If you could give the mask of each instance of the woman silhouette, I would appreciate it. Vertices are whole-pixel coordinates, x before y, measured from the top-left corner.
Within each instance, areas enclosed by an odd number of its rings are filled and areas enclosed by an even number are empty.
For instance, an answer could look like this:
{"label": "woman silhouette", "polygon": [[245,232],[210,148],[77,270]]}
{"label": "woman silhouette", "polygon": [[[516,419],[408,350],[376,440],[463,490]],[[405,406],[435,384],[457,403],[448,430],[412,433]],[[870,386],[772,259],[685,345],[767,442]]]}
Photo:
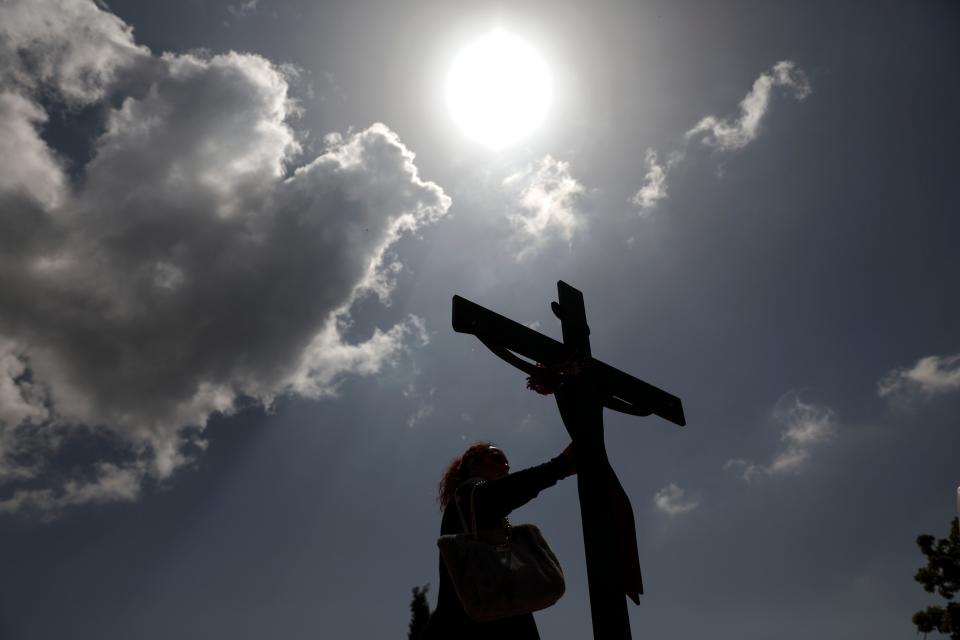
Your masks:
{"label": "woman silhouette", "polygon": [[[536,497],[539,492],[576,472],[571,444],[559,455],[548,462],[510,474],[506,455],[490,442],[481,441],[474,444],[450,463],[440,482],[438,501],[443,512],[440,535],[462,533],[463,529],[454,500],[458,491],[465,490],[459,505],[469,511],[470,502],[465,488],[472,488],[478,531],[505,527],[507,514]],[[465,613],[441,558],[439,570],[440,579],[436,608],[424,633],[422,640],[540,640],[532,613],[485,622],[474,621]],[[470,479],[482,479],[483,483],[469,483]],[[470,522],[470,513],[464,513],[466,520]]]}

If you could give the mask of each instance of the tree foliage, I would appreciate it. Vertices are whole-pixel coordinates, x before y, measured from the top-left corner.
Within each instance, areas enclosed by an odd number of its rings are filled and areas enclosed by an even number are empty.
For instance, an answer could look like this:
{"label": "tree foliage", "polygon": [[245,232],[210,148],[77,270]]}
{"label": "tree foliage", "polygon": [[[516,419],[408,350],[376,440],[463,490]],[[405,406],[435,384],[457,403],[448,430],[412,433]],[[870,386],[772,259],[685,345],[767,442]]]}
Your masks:
{"label": "tree foliage", "polygon": [[954,640],[960,640],[960,603],[952,601],[960,589],[960,521],[955,517],[952,521],[950,534],[947,538],[936,540],[934,536],[926,534],[918,536],[917,544],[927,560],[927,564],[919,569],[913,578],[922,585],[927,592],[937,593],[947,601],[945,606],[930,606],[923,610],[915,613],[912,620],[919,632],[926,634],[935,631],[948,635]]}
{"label": "tree foliage", "polygon": [[421,635],[425,629],[431,615],[430,608],[426,595],[430,585],[427,584],[422,587],[413,587],[412,592],[412,600],[410,605],[411,613],[411,620],[409,626],[408,640],[417,640]]}

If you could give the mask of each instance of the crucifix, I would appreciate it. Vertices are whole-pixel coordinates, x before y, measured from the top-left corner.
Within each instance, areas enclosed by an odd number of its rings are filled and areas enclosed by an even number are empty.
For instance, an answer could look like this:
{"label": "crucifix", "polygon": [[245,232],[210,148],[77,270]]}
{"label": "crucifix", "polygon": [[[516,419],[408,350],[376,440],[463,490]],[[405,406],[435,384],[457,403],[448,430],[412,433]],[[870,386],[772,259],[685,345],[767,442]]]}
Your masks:
{"label": "crucifix", "polygon": [[681,399],[592,357],[582,292],[558,280],[558,302],[551,302],[551,309],[561,322],[563,343],[458,296],[453,297],[453,330],[474,335],[495,354],[530,375],[529,385],[554,391],[562,420],[574,444],[594,640],[629,640],[631,636],[625,595],[637,604],[643,591],[633,514],[630,503],[609,462],[604,445],[602,413],[604,407],[636,416],[657,415],[680,426],[686,425]]}

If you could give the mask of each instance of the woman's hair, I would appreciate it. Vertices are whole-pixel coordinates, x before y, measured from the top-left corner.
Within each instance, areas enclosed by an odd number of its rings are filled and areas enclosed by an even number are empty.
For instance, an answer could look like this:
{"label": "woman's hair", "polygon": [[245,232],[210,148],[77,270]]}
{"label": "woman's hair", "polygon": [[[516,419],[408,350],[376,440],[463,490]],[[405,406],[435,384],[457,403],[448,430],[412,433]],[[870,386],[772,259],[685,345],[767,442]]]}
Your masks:
{"label": "woman's hair", "polygon": [[471,463],[495,445],[487,441],[477,441],[471,445],[460,455],[454,458],[447,467],[439,484],[438,501],[441,509],[445,508],[453,496],[456,489],[461,483],[469,479],[468,473]]}

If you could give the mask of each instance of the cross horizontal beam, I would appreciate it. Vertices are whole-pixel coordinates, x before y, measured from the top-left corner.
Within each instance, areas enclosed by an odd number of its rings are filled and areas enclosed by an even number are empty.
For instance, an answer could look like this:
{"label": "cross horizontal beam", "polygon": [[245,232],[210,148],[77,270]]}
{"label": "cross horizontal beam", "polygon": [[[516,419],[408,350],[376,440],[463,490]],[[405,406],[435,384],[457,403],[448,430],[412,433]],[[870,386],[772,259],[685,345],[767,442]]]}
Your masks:
{"label": "cross horizontal beam", "polygon": [[642,415],[652,413],[680,426],[686,425],[681,400],[677,397],[594,358],[578,358],[571,348],[564,344],[457,295],[453,299],[453,329],[457,332],[474,335],[486,343],[492,343],[548,367],[561,367],[578,361],[581,366],[590,368],[599,389],[610,401],[603,404],[613,409]]}

